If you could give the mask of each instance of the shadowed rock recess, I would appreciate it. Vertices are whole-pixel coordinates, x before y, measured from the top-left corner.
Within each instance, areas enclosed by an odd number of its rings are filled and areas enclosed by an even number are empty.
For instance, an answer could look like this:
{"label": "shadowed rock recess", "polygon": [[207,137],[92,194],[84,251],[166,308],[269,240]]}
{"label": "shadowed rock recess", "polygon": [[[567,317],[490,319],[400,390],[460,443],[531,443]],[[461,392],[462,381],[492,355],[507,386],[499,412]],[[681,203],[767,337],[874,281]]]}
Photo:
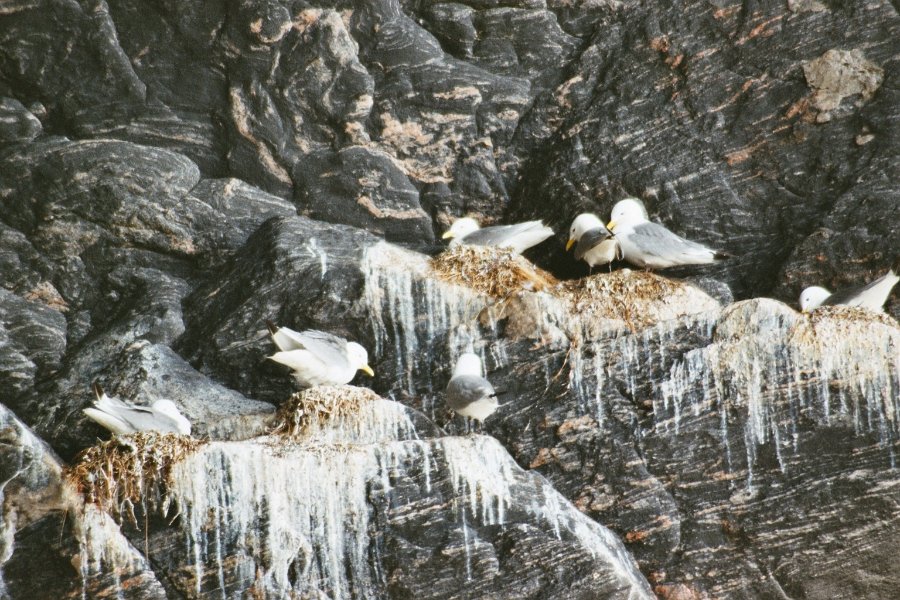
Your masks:
{"label": "shadowed rock recess", "polygon": [[[884,275],[900,249],[900,13],[890,0],[742,2],[348,0],[334,3],[271,1],[9,0],[0,7],[0,598],[438,598],[894,599],[900,586],[900,293],[893,291],[883,316],[838,306],[798,314],[795,299],[807,284],[839,289]],[[108,433],[84,416],[96,380],[112,395],[142,404],[169,397],[191,421],[200,447],[154,477],[165,484],[154,501],[120,506],[119,522],[80,495],[64,468]],[[656,273],[588,268],[563,250],[571,220],[585,210],[602,216],[626,194],[642,198],[654,220],[687,237],[735,255],[716,265]],[[296,329],[320,328],[364,344],[377,377],[322,393],[364,399],[289,436],[273,428],[295,390],[290,374],[273,362],[265,319]],[[540,218],[559,234],[525,254],[547,272],[508,295],[442,271],[431,259],[449,222],[464,214],[491,224]],[[476,434],[442,402],[453,364],[462,352],[479,353],[502,404]],[[502,252],[483,256],[486,265],[509,266]]]}

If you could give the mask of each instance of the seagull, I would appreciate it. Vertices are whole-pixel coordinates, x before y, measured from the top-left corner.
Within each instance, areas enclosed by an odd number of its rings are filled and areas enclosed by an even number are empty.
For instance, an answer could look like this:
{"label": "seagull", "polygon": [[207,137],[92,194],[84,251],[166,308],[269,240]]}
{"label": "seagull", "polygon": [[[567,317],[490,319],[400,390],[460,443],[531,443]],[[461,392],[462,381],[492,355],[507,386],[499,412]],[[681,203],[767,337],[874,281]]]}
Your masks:
{"label": "seagull", "polygon": [[799,301],[802,312],[806,312],[824,305],[844,305],[864,308],[878,312],[882,312],[885,303],[892,289],[900,280],[900,258],[899,256],[886,274],[863,286],[849,288],[832,293],[823,287],[816,286],[808,287],[802,291]]}
{"label": "seagull", "polygon": [[497,394],[492,386],[482,375],[482,365],[480,357],[473,353],[464,353],[459,358],[455,366],[453,374],[446,389],[446,402],[450,408],[458,414],[481,422],[496,411],[498,406]]}
{"label": "seagull", "polygon": [[617,241],[596,215],[588,213],[583,213],[576,217],[572,224],[568,241],[565,248],[567,252],[575,243],[575,260],[584,260],[592,268],[599,264],[607,264],[616,259],[619,250]]}
{"label": "seagull", "polygon": [[635,198],[627,198],[618,202],[612,209],[610,221],[607,226],[617,240],[625,260],[636,266],[651,269],[685,265],[706,264],[728,257],[729,255],[683,238],[673,233],[663,226],[648,220],[648,214],[642,202]]}
{"label": "seagull", "polygon": [[472,218],[466,217],[455,220],[449,230],[443,234],[442,239],[451,239],[450,246],[463,245],[490,246],[508,248],[519,254],[525,250],[540,243],[553,235],[553,230],[546,226],[540,221],[530,221],[514,224],[492,226],[481,228],[478,222]]}
{"label": "seagull", "polygon": [[298,332],[286,327],[278,327],[271,321],[266,321],[272,339],[279,351],[267,358],[291,368],[296,379],[302,387],[312,387],[320,385],[342,385],[350,382],[359,369],[371,376],[375,373],[368,364],[368,354],[365,348],[359,344],[329,333],[316,330],[308,330]]}
{"label": "seagull", "polygon": [[177,407],[171,400],[165,399],[156,400],[151,406],[139,406],[109,397],[98,383],[94,382],[91,386],[97,398],[92,407],[83,410],[84,414],[116,435],[122,435],[145,431],[153,431],[191,435],[191,423],[180,412]]}

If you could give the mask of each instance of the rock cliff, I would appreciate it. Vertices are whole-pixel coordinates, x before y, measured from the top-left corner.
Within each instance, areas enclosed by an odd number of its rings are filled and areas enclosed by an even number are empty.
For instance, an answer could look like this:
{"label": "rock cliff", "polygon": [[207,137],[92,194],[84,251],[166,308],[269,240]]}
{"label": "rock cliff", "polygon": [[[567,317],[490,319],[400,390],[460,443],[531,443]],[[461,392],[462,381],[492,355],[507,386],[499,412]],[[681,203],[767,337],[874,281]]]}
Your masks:
{"label": "rock cliff", "polygon": [[[898,584],[900,481],[900,297],[895,290],[882,317],[848,309],[795,312],[801,287],[857,285],[884,274],[900,247],[899,14],[888,0],[755,2],[511,1],[181,2],[12,0],[0,14],[0,598],[207,598],[238,597],[431,598],[894,598]],[[95,379],[114,395],[144,403],[163,397],[175,400],[205,443],[170,472],[165,514],[137,505],[134,519],[117,521],[77,494],[62,470],[107,433],[83,416]],[[272,432],[273,414],[295,391],[289,374],[271,361],[265,318],[299,329],[320,328],[357,340],[369,349],[375,380],[355,379],[379,395],[350,416],[289,439]],[[642,197],[653,218],[678,232],[736,255],[714,266],[651,274],[621,268],[588,270],[562,250],[571,219],[585,209],[604,216],[625,194]],[[525,255],[560,280],[497,295],[440,272],[432,261],[448,223],[465,213],[493,223],[540,217],[559,234]],[[442,394],[455,358],[465,350],[480,353],[502,404],[477,434],[444,407]]]}

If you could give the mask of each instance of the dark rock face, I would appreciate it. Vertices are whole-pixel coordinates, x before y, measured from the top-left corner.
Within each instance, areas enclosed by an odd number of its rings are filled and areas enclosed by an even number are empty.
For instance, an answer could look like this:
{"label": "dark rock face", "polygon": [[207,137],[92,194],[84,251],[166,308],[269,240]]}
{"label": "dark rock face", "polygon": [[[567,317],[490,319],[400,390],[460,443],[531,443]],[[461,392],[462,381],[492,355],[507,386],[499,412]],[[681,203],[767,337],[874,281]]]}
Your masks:
{"label": "dark rock face", "polygon": [[[729,282],[739,297],[775,292],[793,303],[805,285],[847,283],[851,277],[840,275],[848,261],[863,266],[852,269],[854,283],[870,280],[887,270],[900,239],[894,216],[900,208],[900,198],[884,184],[897,178],[897,161],[881,160],[896,137],[896,92],[887,82],[896,76],[896,47],[890,40],[900,29],[896,7],[885,1],[857,7],[835,6],[816,12],[792,12],[784,4],[731,6],[690,3],[669,12],[628,4],[607,17],[556,96],[536,105],[534,113],[559,115],[551,129],[543,119],[533,130],[521,126],[521,147],[535,157],[518,186],[511,209],[515,215],[551,218],[558,229],[568,225],[574,213],[587,209],[607,216],[612,205],[625,194],[643,197],[652,216],[692,238],[732,252],[736,257],[712,272]],[[843,77],[837,97],[847,95],[833,110],[824,111],[803,67],[837,46],[858,50],[870,73],[884,70],[884,81],[875,91],[877,76],[863,77],[866,85],[853,86],[851,68],[833,63],[822,66],[832,83]],[[877,204],[877,212],[862,207]]]}
{"label": "dark rock face", "polygon": [[[518,461],[543,473],[581,509],[601,522],[613,523],[662,595],[667,585],[689,581],[694,590],[721,597],[768,597],[784,593],[793,597],[808,589],[810,571],[828,578],[831,593],[854,595],[860,580],[854,575],[839,581],[837,565],[824,558],[833,550],[832,539],[845,539],[859,528],[871,532],[854,547],[864,557],[890,551],[897,515],[891,499],[899,432],[893,415],[897,404],[896,328],[865,325],[861,338],[837,321],[819,326],[808,340],[805,320],[777,302],[756,302],[731,306],[719,319],[668,323],[644,332],[594,341],[585,371],[590,396],[581,403],[555,381],[537,398],[521,393],[488,431],[508,443]],[[550,355],[548,367],[521,368],[517,360],[494,376],[497,387],[517,383],[527,390],[543,389],[539,381],[563,362],[563,357]],[[876,559],[865,566],[865,577],[879,581],[887,571]],[[876,597],[882,593],[873,588],[864,595]],[[855,380],[851,389],[838,382]],[[861,511],[846,509],[852,501]]]}
{"label": "dark rock face", "polygon": [[[107,515],[87,508],[67,490],[61,476],[61,466],[55,454],[7,409],[0,405],[0,484],[3,520],[0,554],[3,558],[0,568],[0,595],[11,598],[57,597],[61,598],[96,597],[112,597],[125,588],[133,598],[164,598],[164,590],[153,573]],[[99,569],[101,559],[116,564],[112,569]]]}
{"label": "dark rock face", "polygon": [[[532,598],[588,595],[651,598],[650,590],[617,539],[566,502],[540,476],[520,470],[497,441],[487,437],[411,439],[410,434],[429,434],[411,425],[422,417],[395,403],[378,400],[354,418],[365,425],[359,437],[319,429],[314,438],[293,442],[275,437],[237,444],[212,444],[176,468],[174,493],[181,513],[177,526],[157,530],[148,540],[150,556],[179,594],[209,598],[252,590],[267,597],[287,593],[367,598],[374,597],[461,598],[491,594]],[[134,544],[142,539],[142,532],[133,532]],[[197,568],[184,569],[199,557]],[[210,477],[195,477],[206,470]]]}
{"label": "dark rock face", "polygon": [[[892,324],[841,312],[802,316],[775,300],[738,301],[769,294],[792,305],[805,285],[854,286],[884,275],[900,247],[898,11],[891,2],[674,3],[518,1],[168,2],[7,2],[0,15],[0,598],[301,596],[426,598],[711,597],[894,598],[898,584],[896,460],[900,435],[900,337]],[[643,198],[653,218],[677,232],[736,255],[719,265],[673,272],[691,285],[663,303],[632,299],[625,314],[592,319],[545,293],[525,293],[500,301],[436,280],[426,258],[453,217],[471,213],[486,222],[541,218],[559,233],[527,255],[562,278],[587,273],[562,247],[573,216],[587,210],[603,217],[625,194]],[[147,531],[117,525],[64,490],[59,465],[107,434],[83,416],[94,379],[115,395],[144,404],[170,397],[212,443],[182,466],[171,494],[183,511],[175,522],[151,515]],[[355,379],[394,401],[360,425],[371,437],[346,439],[347,430],[320,430],[317,449],[294,442],[276,453],[266,434],[274,408],[295,391],[290,376],[271,360],[265,318],[296,329],[322,328],[366,345],[377,377]],[[479,351],[503,404],[476,437],[444,408],[441,395],[456,356]],[[900,318],[896,290],[885,310]]]}

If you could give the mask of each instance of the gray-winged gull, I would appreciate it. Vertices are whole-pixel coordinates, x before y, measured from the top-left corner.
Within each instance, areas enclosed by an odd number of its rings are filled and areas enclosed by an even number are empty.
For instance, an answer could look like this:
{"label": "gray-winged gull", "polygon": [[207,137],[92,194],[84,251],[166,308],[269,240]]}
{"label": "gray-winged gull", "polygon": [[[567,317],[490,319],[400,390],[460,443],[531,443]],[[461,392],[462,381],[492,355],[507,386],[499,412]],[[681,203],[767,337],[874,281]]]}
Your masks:
{"label": "gray-winged gull", "polygon": [[171,400],[165,399],[156,400],[151,406],[138,406],[108,396],[99,384],[95,382],[92,386],[96,399],[92,407],[83,410],[84,414],[116,435],[130,434],[145,431],[153,431],[191,435],[191,423],[180,412],[177,407]]}
{"label": "gray-winged gull", "polygon": [[498,406],[497,394],[492,386],[482,375],[482,364],[479,356],[473,353],[465,353],[459,357],[454,369],[453,375],[446,389],[446,402],[451,409],[460,415],[482,421],[495,412]]}
{"label": "gray-winged gull", "polygon": [[625,260],[634,265],[645,268],[664,268],[683,265],[706,264],[728,257],[727,254],[680,237],[663,226],[648,220],[648,214],[642,202],[634,198],[627,198],[618,202],[612,209],[610,222],[607,226],[617,240]]}
{"label": "gray-winged gull", "polygon": [[279,351],[268,358],[292,369],[294,376],[303,388],[321,385],[342,385],[350,382],[359,369],[374,377],[374,372],[368,364],[368,355],[366,349],[359,344],[329,333],[316,330],[308,330],[298,332],[286,327],[279,327],[270,321],[266,322],[273,340]]}
{"label": "gray-winged gull", "polygon": [[442,235],[443,239],[451,239],[450,246],[461,245],[471,245],[509,248],[517,253],[521,253],[525,250],[540,243],[553,235],[553,230],[546,226],[540,221],[529,221],[515,224],[490,226],[481,228],[478,222],[472,218],[466,217],[455,220],[449,230]]}
{"label": "gray-winged gull", "polygon": [[893,288],[900,280],[900,258],[896,258],[890,270],[884,275],[863,286],[859,286],[837,291],[833,293],[823,287],[815,286],[808,287],[803,290],[799,299],[801,310],[805,312],[826,305],[843,305],[859,307],[879,312],[883,311],[883,306]]}
{"label": "gray-winged gull", "polygon": [[566,247],[567,252],[575,243],[575,260],[584,260],[592,268],[599,264],[607,264],[616,259],[619,250],[617,241],[596,215],[588,213],[583,213],[576,217],[571,226],[569,237]]}

